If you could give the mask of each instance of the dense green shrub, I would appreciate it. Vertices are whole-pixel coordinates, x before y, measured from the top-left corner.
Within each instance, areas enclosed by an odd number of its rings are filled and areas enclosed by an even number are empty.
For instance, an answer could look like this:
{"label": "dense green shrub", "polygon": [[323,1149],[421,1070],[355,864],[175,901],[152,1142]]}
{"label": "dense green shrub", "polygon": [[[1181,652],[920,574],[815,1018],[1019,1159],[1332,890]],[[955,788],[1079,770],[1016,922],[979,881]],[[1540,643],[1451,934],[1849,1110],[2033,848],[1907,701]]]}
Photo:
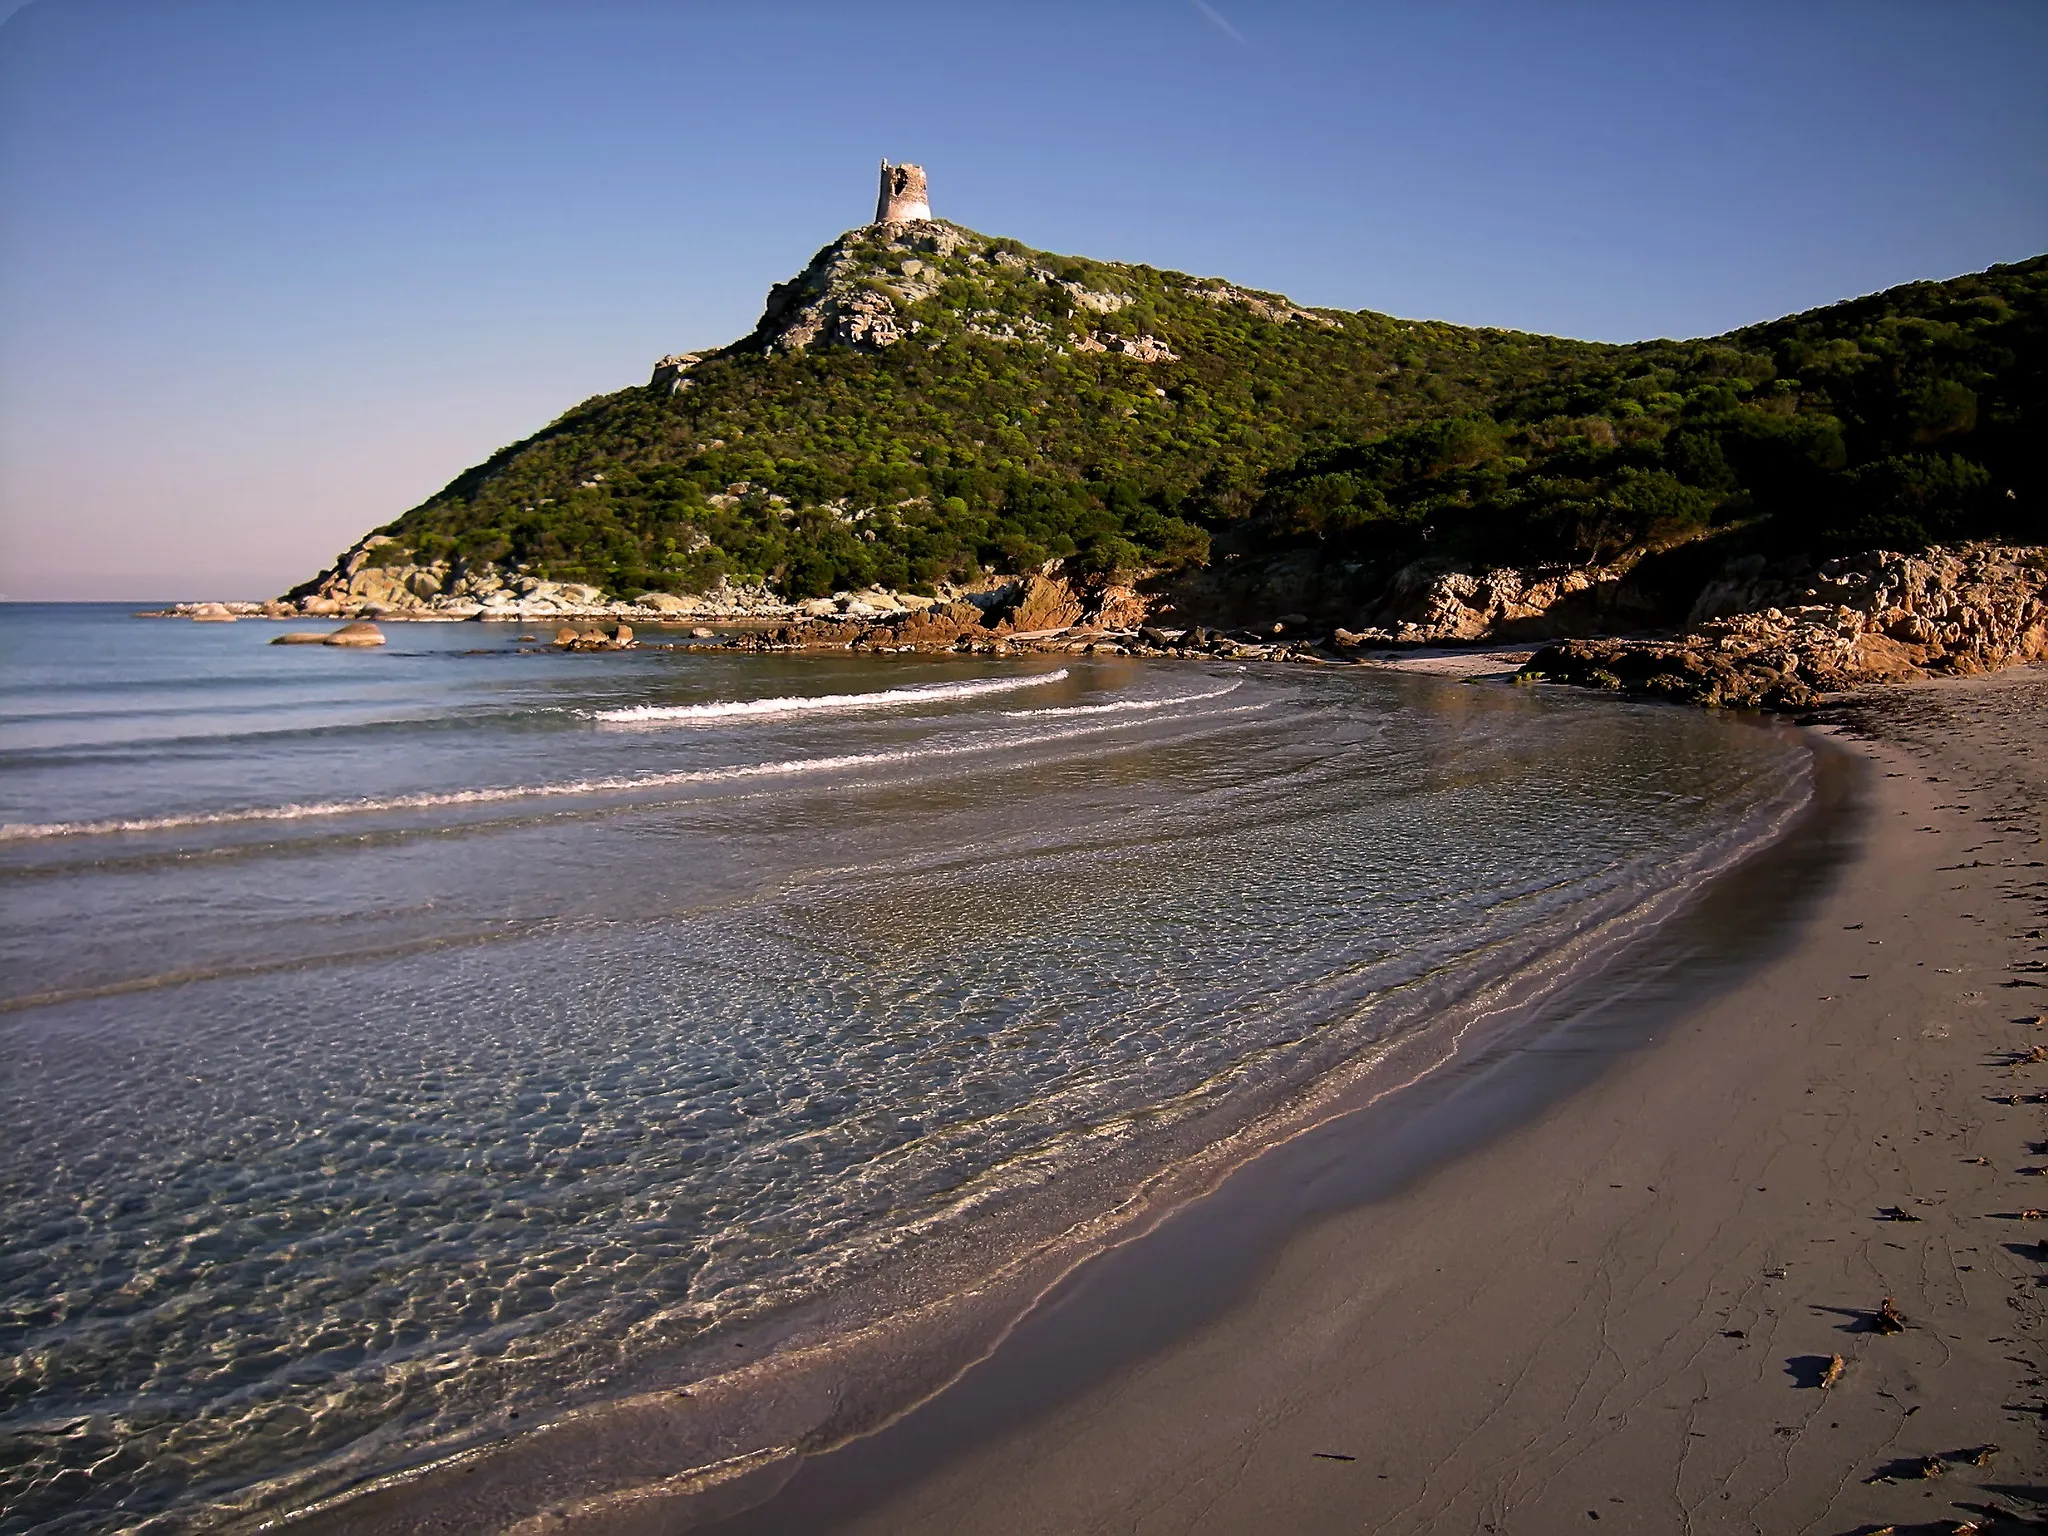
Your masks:
{"label": "dense green shrub", "polygon": [[[863,284],[894,295],[915,334],[878,353],[833,344],[770,354],[754,338],[698,364],[685,391],[638,387],[593,399],[463,475],[385,530],[422,558],[512,560],[617,590],[697,591],[728,576],[766,578],[794,597],[879,582],[904,588],[1061,559],[1091,574],[1181,567],[1299,547],[1377,566],[1432,553],[1486,561],[1586,563],[1719,531],[1761,548],[1814,551],[1992,535],[2043,541],[2047,258],[1894,290],[1702,341],[1608,345],[1330,310],[1305,317],[1271,296],[1231,297],[1183,274],[1035,253],[1015,241],[970,237],[958,252],[925,260],[928,297],[898,295],[903,254],[860,245]],[[1070,347],[1089,331],[1158,336],[1179,360],[1152,364]],[[1075,304],[1066,282],[1129,301],[1110,315]]]}

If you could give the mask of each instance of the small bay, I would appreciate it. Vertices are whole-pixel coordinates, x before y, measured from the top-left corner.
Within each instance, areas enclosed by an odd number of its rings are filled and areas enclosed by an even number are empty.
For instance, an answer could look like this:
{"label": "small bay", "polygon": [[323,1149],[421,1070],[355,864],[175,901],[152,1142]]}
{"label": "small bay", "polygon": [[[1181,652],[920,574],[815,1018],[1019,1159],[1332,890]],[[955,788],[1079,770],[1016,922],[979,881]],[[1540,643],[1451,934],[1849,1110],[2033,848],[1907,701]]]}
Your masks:
{"label": "small bay", "polygon": [[1012,1209],[1064,1181],[1085,1217],[1090,1168],[1183,1148],[1185,1127],[1229,1122],[1534,966],[1753,847],[1803,799],[1810,763],[1789,734],[1700,713],[1338,667],[1057,658],[776,657],[684,648],[562,656],[499,624],[396,624],[381,652],[268,647],[269,625],[142,622],[113,607],[10,605],[0,627],[0,1532],[117,1530],[160,1514],[196,1526],[263,1491],[336,1486],[620,1389],[645,1360],[917,1267],[970,1229],[995,1262]]}

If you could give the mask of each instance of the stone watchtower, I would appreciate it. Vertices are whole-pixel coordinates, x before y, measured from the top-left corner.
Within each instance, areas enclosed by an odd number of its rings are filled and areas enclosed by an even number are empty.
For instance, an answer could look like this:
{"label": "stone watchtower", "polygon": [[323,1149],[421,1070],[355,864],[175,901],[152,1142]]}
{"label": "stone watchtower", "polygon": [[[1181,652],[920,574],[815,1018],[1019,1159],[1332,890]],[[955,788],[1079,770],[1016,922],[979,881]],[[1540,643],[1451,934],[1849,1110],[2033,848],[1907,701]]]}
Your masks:
{"label": "stone watchtower", "polygon": [[892,165],[884,158],[880,170],[880,184],[875,223],[897,223],[932,219],[928,201],[926,173],[921,166],[908,164]]}

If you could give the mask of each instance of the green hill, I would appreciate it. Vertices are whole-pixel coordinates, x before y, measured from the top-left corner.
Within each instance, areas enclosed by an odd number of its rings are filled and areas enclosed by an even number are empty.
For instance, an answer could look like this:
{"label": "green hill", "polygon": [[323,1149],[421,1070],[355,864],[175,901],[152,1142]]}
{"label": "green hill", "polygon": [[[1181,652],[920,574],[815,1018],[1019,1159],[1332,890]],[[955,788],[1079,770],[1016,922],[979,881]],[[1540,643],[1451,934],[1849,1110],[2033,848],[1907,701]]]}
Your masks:
{"label": "green hill", "polygon": [[632,592],[701,590],[725,577],[762,577],[789,598],[878,584],[904,589],[1061,558],[1080,574],[1215,565],[1311,551],[1368,571],[1428,554],[1489,564],[1585,564],[1716,535],[1708,549],[1814,553],[1991,535],[2048,542],[2041,446],[2048,428],[2044,335],[2048,257],[1897,289],[1703,340],[1612,345],[1291,305],[1285,298],[1172,272],[1054,255],[936,221],[850,231],[774,292],[757,331],[724,350],[657,368],[654,383],[597,397],[495,455],[383,529],[378,562],[523,565],[542,577]]}

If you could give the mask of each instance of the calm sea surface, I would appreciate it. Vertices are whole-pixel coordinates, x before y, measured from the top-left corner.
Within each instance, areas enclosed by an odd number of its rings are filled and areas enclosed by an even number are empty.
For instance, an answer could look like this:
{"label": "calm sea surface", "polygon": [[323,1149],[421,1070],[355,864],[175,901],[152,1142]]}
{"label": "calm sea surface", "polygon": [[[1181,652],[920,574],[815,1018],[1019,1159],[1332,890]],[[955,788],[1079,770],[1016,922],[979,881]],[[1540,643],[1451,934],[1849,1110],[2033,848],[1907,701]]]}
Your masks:
{"label": "calm sea surface", "polygon": [[1430,1018],[1435,1008],[1724,858],[1802,795],[1808,761],[1785,736],[1688,712],[1351,670],[1071,659],[778,658],[667,650],[601,655],[523,654],[511,625],[393,625],[384,651],[268,647],[275,626],[138,621],[117,608],[0,606],[0,1532],[116,1530],[167,1511],[183,1526],[258,1490],[389,1466],[463,1439],[491,1414],[600,1396],[635,1360],[918,1260],[948,1223],[981,1222],[995,1251],[1006,1194],[1236,1095],[1256,1095]]}

